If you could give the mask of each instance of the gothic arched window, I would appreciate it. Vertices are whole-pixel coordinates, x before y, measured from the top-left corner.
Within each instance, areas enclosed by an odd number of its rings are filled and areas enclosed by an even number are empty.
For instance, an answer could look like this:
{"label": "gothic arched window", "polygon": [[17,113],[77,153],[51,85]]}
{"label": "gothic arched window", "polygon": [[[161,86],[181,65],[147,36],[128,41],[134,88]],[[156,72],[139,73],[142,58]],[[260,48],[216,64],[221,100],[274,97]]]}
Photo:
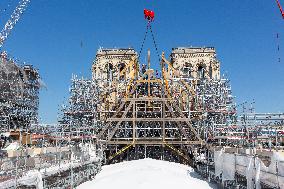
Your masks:
{"label": "gothic arched window", "polygon": [[112,81],[113,77],[113,65],[110,63],[108,63],[105,67],[105,72],[107,75],[107,80],[108,80]]}
{"label": "gothic arched window", "polygon": [[191,77],[192,66],[188,63],[185,63],[183,67],[182,72],[184,77]]}
{"label": "gothic arched window", "polygon": [[127,73],[123,72],[125,73],[120,73],[124,70],[125,66],[125,63],[120,63],[118,64],[119,74],[119,79],[125,79],[125,74]]}
{"label": "gothic arched window", "polygon": [[205,71],[204,67],[200,65],[199,67],[198,65],[198,76],[201,80],[202,79],[205,77]]}

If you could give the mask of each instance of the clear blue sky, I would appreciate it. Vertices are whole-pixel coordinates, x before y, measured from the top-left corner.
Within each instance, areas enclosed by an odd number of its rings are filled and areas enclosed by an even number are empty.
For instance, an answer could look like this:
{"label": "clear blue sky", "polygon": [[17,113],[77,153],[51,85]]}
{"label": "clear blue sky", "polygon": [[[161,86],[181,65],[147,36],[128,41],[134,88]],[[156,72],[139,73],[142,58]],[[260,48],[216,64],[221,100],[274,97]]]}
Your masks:
{"label": "clear blue sky", "polygon": [[[177,1],[163,0],[150,0],[146,1],[138,0],[123,0],[117,1],[103,0],[99,1],[93,0],[32,0],[31,4],[13,31],[3,48],[18,59],[31,63],[39,70],[43,80],[47,86],[47,90],[42,88],[40,96],[40,116],[43,122],[51,123],[56,121],[59,107],[68,96],[68,89],[72,72],[87,77],[91,77],[91,66],[98,47],[134,47],[138,52],[144,35],[146,22],[143,17],[143,9],[147,8],[155,10],[156,18],[153,26],[160,53],[163,49],[168,57],[172,47],[183,46],[216,46],[218,57],[221,62],[222,72],[227,74],[231,81],[233,93],[236,97],[236,102],[251,101],[255,99],[257,112],[284,112],[284,22],[274,0],[264,0],[182,0]],[[11,7],[15,6],[16,0],[1,0],[1,10],[10,4],[6,11],[0,11],[0,22],[2,27],[11,11]],[[145,47],[151,48],[154,56],[152,41],[148,40]],[[280,41],[275,40],[278,32],[280,36]],[[280,52],[277,51],[277,43],[280,43]],[[157,62],[152,62],[154,68]],[[282,60],[278,62],[279,55]],[[284,7],[284,0],[281,1]]]}

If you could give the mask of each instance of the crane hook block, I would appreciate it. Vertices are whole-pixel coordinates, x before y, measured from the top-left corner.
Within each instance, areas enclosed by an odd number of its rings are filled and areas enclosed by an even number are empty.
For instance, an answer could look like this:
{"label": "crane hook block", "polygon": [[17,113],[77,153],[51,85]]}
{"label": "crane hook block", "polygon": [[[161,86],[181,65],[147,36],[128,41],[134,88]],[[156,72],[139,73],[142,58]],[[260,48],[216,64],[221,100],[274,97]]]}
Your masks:
{"label": "crane hook block", "polygon": [[149,10],[145,9],[144,9],[144,15],[145,19],[146,19],[151,22],[152,20],[153,22],[155,14],[154,11]]}

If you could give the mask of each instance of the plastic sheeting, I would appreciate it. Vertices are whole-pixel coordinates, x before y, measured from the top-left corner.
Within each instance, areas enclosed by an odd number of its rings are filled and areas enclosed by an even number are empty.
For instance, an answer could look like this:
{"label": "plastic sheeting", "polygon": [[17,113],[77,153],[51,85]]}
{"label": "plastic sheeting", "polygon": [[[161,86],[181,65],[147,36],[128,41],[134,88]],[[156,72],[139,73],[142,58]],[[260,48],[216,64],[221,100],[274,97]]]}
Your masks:
{"label": "plastic sheeting", "polygon": [[37,189],[43,189],[43,186],[42,175],[39,171],[33,170],[31,171],[29,171],[25,176],[18,180],[19,184],[27,186],[36,186]]}
{"label": "plastic sheeting", "polygon": [[219,151],[214,151],[214,155],[215,169],[215,175],[219,177],[220,177],[221,173],[222,173],[223,165],[223,156],[224,150],[222,149]]}
{"label": "plastic sheeting", "polygon": [[261,159],[256,156],[245,155],[225,153],[223,149],[220,151],[214,151],[215,175],[219,177],[222,173],[222,181],[229,180],[235,180],[235,172],[239,173],[247,178],[247,189],[253,189],[255,185],[257,189],[261,189],[260,183],[264,183],[272,187],[279,187],[280,189],[284,189],[284,153],[273,152],[271,157],[269,166],[267,166],[263,163]]}
{"label": "plastic sheeting", "polygon": [[[22,177],[17,180],[17,185],[32,186],[36,186],[37,189],[43,189],[43,186],[42,175],[39,171],[35,170],[32,170],[28,172]],[[16,186],[16,182],[13,178],[13,180],[8,180],[0,183],[0,188],[14,188]]]}
{"label": "plastic sheeting", "polygon": [[248,160],[246,170],[247,185],[247,189],[253,189],[254,187],[254,181],[253,181],[255,173],[254,175],[254,158],[250,157],[248,157]]}
{"label": "plastic sheeting", "polygon": [[284,161],[279,161],[278,163],[278,167],[279,175],[283,176],[284,178]]}
{"label": "plastic sheeting", "polygon": [[280,176],[278,180],[279,182],[279,187],[282,189],[284,189],[284,159],[280,158],[278,162],[278,173]]}
{"label": "plastic sheeting", "polygon": [[261,162],[260,161],[256,161],[255,164],[255,181],[256,189],[261,189],[260,180],[260,168],[261,164],[260,166]]}
{"label": "plastic sheeting", "polygon": [[14,142],[10,144],[5,148],[2,150],[10,151],[11,150],[15,150],[19,149],[20,145],[16,142]]}
{"label": "plastic sheeting", "polygon": [[8,181],[0,182],[0,188],[2,189],[9,188],[13,188],[15,185],[16,184],[14,180],[6,180]]}
{"label": "plastic sheeting", "polygon": [[235,178],[235,164],[236,166],[235,160],[235,156],[234,154],[224,153],[224,149],[223,149],[219,151],[214,151],[215,172],[215,175],[219,177],[222,173],[222,179],[223,181],[228,180],[234,180]]}
{"label": "plastic sheeting", "polygon": [[236,172],[240,174],[241,175],[246,175],[246,168],[249,161],[248,157],[246,156],[236,155]]}
{"label": "plastic sheeting", "polygon": [[91,158],[94,157],[96,157],[96,150],[95,145],[90,145],[88,149],[89,154]]}
{"label": "plastic sheeting", "polygon": [[253,156],[243,155],[237,155],[236,158],[236,172],[244,176],[246,176],[247,182],[247,189],[254,189],[254,185],[256,185],[256,189],[260,189],[260,171],[261,161],[258,160],[258,158],[254,158]]}
{"label": "plastic sheeting", "polygon": [[273,187],[278,187],[279,183],[278,179],[281,177],[279,175],[277,176],[276,162],[278,161],[273,154],[270,165],[267,168],[260,158],[252,156],[238,156],[237,161],[239,165],[236,171],[242,174],[243,170],[243,167],[245,167],[245,174],[247,181],[247,188],[249,189],[253,189],[255,184],[256,188],[256,189],[260,189],[261,188],[260,184],[261,182]]}
{"label": "plastic sheeting", "polygon": [[282,154],[278,152],[274,152],[271,158],[271,163],[267,167],[259,158],[260,164],[260,178],[261,182],[263,182],[271,186],[275,187],[279,187],[282,189],[284,189],[284,183],[283,185],[284,177],[284,157],[282,152]]}
{"label": "plastic sheeting", "polygon": [[235,158],[236,160],[235,154],[224,153],[223,155],[223,157],[224,155],[222,164],[223,166],[223,170],[222,179],[223,181],[228,180],[234,180],[235,178],[235,173],[236,169],[235,164]]}

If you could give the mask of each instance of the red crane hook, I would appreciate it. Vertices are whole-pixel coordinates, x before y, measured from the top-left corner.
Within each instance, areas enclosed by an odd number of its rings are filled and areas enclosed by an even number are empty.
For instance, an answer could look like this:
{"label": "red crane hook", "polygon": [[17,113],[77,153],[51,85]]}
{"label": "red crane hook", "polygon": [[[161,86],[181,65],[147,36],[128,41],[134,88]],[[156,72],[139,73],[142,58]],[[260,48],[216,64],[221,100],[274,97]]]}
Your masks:
{"label": "red crane hook", "polygon": [[154,11],[149,10],[145,9],[144,10],[144,18],[148,20],[150,22],[152,22],[154,19],[155,14]]}

